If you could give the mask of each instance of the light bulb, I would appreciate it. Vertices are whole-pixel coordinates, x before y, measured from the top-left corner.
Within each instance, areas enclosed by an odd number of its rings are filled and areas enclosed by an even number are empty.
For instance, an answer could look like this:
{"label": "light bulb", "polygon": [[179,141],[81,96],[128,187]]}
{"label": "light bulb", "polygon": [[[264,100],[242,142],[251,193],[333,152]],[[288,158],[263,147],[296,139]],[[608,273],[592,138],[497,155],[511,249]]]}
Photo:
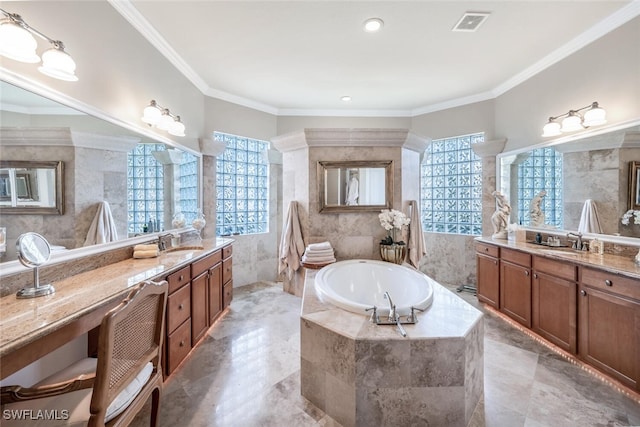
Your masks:
{"label": "light bulb", "polygon": [[578,114],[577,116],[572,110],[567,117],[563,119],[561,131],[564,132],[570,132],[580,130],[584,128],[582,124],[582,119]]}
{"label": "light bulb", "polygon": [[61,45],[56,45],[43,53],[42,57],[43,65],[37,69],[44,74],[57,79],[68,81],[76,81],[79,79],[75,74],[76,64],[69,54],[66,53]]}
{"label": "light bulb", "polygon": [[175,136],[181,136],[179,137],[185,136],[185,128],[184,124],[180,121],[180,117],[178,115],[176,118],[169,127],[168,129],[168,133]]}
{"label": "light bulb", "polygon": [[166,110],[163,110],[162,114],[159,120],[156,125],[158,129],[160,129],[166,131],[169,129],[172,124],[174,120],[173,119],[169,114],[169,110],[165,109]]}
{"label": "light bulb", "polygon": [[542,136],[545,137],[557,136],[561,134],[560,125],[560,124],[551,120],[544,126]]}
{"label": "light bulb", "polygon": [[591,109],[587,110],[584,115],[584,120],[583,124],[587,127],[592,126],[596,126],[601,125],[606,123],[606,112],[604,109],[600,108],[597,102],[593,102]]}
{"label": "light bulb", "polygon": [[144,122],[150,125],[154,125],[158,123],[162,114],[155,101],[153,99],[150,104],[143,110],[143,115],[141,119]]}
{"label": "light bulb", "polygon": [[30,32],[10,19],[4,19],[0,21],[0,55],[22,62],[31,63],[36,63],[40,62],[40,57],[36,54],[37,42]]}

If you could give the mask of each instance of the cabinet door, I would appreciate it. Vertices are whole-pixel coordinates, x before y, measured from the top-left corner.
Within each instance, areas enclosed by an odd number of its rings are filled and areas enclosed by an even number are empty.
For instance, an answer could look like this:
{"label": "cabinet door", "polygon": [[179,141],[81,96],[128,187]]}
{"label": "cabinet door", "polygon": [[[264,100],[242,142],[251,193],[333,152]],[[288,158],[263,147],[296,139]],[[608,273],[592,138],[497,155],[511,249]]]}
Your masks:
{"label": "cabinet door", "polygon": [[581,285],[579,300],[579,355],[583,360],[617,379],[633,389],[640,391],[640,303],[606,292],[587,287]]}
{"label": "cabinet door", "polygon": [[209,317],[209,324],[213,324],[213,323],[222,311],[222,263],[219,263],[209,270],[208,291]]}
{"label": "cabinet door", "polygon": [[506,314],[513,319],[525,326],[531,328],[531,278],[530,269],[519,265],[504,261],[500,261],[500,311]]}
{"label": "cabinet door", "polygon": [[500,290],[499,274],[500,272],[499,259],[479,254],[477,256],[477,295],[479,300],[488,304],[497,309],[499,308]]}
{"label": "cabinet door", "polygon": [[539,272],[534,272],[533,279],[532,306],[533,311],[532,328],[537,333],[566,351],[576,354],[577,348],[576,324],[577,320],[576,301],[576,292],[577,286],[575,282],[563,279]]}
{"label": "cabinet door", "polygon": [[192,333],[191,331],[192,347],[196,344],[204,334],[208,327],[208,305],[207,300],[208,272],[205,272],[193,279],[191,283],[191,323]]}

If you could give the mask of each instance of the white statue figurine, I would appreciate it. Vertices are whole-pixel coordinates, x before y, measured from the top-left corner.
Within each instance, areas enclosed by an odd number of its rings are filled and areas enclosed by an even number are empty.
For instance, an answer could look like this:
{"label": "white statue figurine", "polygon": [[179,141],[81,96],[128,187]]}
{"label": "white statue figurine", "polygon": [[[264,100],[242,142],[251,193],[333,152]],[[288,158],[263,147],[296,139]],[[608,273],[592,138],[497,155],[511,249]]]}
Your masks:
{"label": "white statue figurine", "polygon": [[542,190],[531,200],[530,205],[530,225],[538,227],[539,226],[543,226],[545,223],[545,215],[541,208],[542,199],[546,196],[547,192],[544,190]]}
{"label": "white statue figurine", "polygon": [[491,193],[495,197],[497,205],[496,211],[492,215],[491,220],[494,232],[492,236],[493,238],[506,239],[508,238],[508,233],[507,229],[511,208],[503,194],[497,190]]}

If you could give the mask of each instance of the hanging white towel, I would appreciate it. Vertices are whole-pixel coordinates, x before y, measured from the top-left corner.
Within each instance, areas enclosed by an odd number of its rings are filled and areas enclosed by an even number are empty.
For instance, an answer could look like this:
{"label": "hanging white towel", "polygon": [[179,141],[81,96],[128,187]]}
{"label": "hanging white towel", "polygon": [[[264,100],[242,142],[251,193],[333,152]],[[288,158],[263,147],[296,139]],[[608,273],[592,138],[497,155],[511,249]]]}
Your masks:
{"label": "hanging white towel", "polygon": [[602,231],[595,203],[590,199],[586,199],[583,206],[581,217],[578,229],[579,233],[592,233],[601,234]]}
{"label": "hanging white towel", "polygon": [[288,210],[287,215],[283,229],[282,234],[279,253],[279,274],[286,271],[290,279],[293,272],[298,270],[300,266],[300,261],[305,249],[299,220],[297,202],[291,200]]}
{"label": "hanging white towel", "polygon": [[421,259],[426,253],[424,238],[418,206],[415,200],[409,201],[410,219],[408,239],[408,260],[410,264],[417,268]]}
{"label": "hanging white towel", "polygon": [[117,232],[114,220],[112,216],[109,204],[105,201],[98,203],[97,212],[89,229],[84,245],[85,246],[110,242],[118,240]]}

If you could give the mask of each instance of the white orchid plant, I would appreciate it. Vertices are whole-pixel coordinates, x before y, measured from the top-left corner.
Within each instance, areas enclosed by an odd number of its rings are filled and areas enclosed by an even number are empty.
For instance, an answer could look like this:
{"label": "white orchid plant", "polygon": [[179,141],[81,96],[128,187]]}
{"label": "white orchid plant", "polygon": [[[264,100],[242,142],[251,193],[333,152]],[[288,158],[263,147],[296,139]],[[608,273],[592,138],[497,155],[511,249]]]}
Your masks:
{"label": "white orchid plant", "polygon": [[401,211],[393,209],[385,209],[378,215],[381,226],[386,230],[388,234],[385,238],[381,240],[381,244],[390,245],[394,243],[403,245],[405,241],[396,241],[396,230],[402,230],[403,227],[409,225],[410,219]]}
{"label": "white orchid plant", "polygon": [[622,216],[621,223],[624,225],[629,225],[630,223],[631,218],[633,218],[633,222],[636,224],[640,224],[640,210],[629,210]]}

